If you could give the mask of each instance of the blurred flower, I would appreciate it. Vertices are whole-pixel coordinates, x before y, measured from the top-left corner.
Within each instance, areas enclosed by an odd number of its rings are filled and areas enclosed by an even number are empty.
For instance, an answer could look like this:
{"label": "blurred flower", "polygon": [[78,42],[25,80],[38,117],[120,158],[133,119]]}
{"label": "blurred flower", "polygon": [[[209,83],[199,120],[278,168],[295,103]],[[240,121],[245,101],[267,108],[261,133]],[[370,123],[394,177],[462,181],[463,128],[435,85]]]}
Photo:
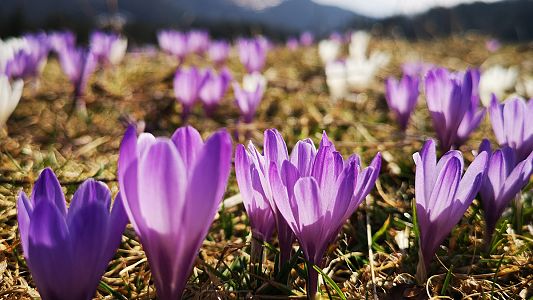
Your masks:
{"label": "blurred flower", "polygon": [[188,52],[187,40],[187,36],[185,33],[173,30],[163,30],[158,32],[157,36],[159,47],[165,52],[177,58],[181,61],[185,58]]}
{"label": "blurred flower", "polygon": [[76,37],[74,33],[70,31],[56,31],[49,34],[48,35],[48,42],[52,50],[57,54],[58,54],[67,48],[74,48],[76,45]]}
{"label": "blurred flower", "polygon": [[527,103],[523,98],[517,97],[509,98],[501,105],[494,95],[489,110],[490,119],[496,138],[500,146],[507,146],[514,149],[517,161],[525,160],[533,150],[533,101],[531,100]]}
{"label": "blurred flower", "polygon": [[332,32],[329,36],[329,40],[335,41],[341,44],[345,42],[345,39],[343,35],[338,32]]}
{"label": "blurred flower", "polygon": [[314,41],[314,36],[311,32],[305,31],[307,32],[303,32],[300,36],[300,38],[299,40],[301,45],[307,47],[312,45]]}
{"label": "blurred flower", "polygon": [[4,73],[13,79],[27,79],[39,76],[44,68],[46,64],[49,51],[49,45],[47,36],[43,33],[38,33],[36,34],[27,34],[19,39],[9,39],[4,42],[0,42],[0,73]]}
{"label": "blurred flower", "polygon": [[72,199],[70,207],[67,209],[64,196],[58,181],[52,170],[45,168],[35,183],[30,200],[24,192],[20,192],[17,202],[19,228],[24,256],[42,299],[92,299],[102,276],[120,244],[121,238],[127,222],[127,217],[119,194],[115,200],[111,212],[111,192],[104,183],[90,179],[81,184]]}
{"label": "blurred flower", "polygon": [[0,74],[0,129],[5,125],[8,119],[15,109],[22,95],[24,83],[22,80],[17,80],[10,84],[9,78],[5,75]]}
{"label": "blurred flower", "polygon": [[345,97],[348,93],[348,89],[347,74],[346,65],[344,61],[334,61],[326,64],[325,71],[326,77],[326,81],[330,95],[334,101]]}
{"label": "blurred flower", "polygon": [[361,61],[366,60],[366,54],[368,46],[370,40],[370,36],[367,32],[363,31],[357,31],[352,33],[350,42],[349,49],[350,58],[357,61]]}
{"label": "blurred flower", "polygon": [[96,61],[94,55],[89,50],[75,47],[68,47],[61,50],[59,54],[59,60],[62,70],[74,86],[74,95],[76,102],[76,107],[78,110],[83,112],[85,109],[85,103],[82,98],[84,96],[89,76],[92,74],[96,66]]}
{"label": "blurred flower", "polygon": [[404,75],[415,76],[420,78],[424,78],[429,70],[430,70],[435,67],[434,66],[433,64],[420,61],[417,61],[413,62],[407,62],[403,64],[402,65],[402,71]]}
{"label": "blurred flower", "polygon": [[510,148],[506,146],[493,152],[492,153],[490,142],[485,138],[480,146],[479,153],[485,151],[489,155],[487,171],[485,174],[480,191],[480,196],[485,218],[486,225],[485,232],[485,244],[489,245],[498,220],[502,215],[505,209],[520,191],[529,181],[530,176],[533,174],[533,152],[524,160],[517,163],[514,151]]}
{"label": "blurred flower", "polygon": [[251,141],[246,151],[244,145],[237,145],[235,164],[235,170],[239,189],[242,195],[245,208],[249,217],[253,237],[262,241],[269,241],[271,237],[275,225],[277,229],[280,248],[280,265],[284,265],[290,257],[292,246],[294,239],[294,235],[276,206],[274,202],[269,179],[270,165],[274,164],[281,166],[282,162],[289,159],[287,148],[282,136],[276,129],[269,129],[264,131],[264,150],[262,156],[255,147]]}
{"label": "blurred flower", "polygon": [[512,89],[516,84],[518,78],[519,72],[518,67],[514,66],[509,68],[505,68],[499,65],[496,65],[486,70],[481,74],[481,78],[479,84],[479,88],[481,100],[483,105],[487,107],[490,105],[491,97],[492,94],[495,94],[499,99],[505,96],[506,92]]}
{"label": "blurred flower", "polygon": [[[477,111],[477,97],[471,97],[475,92],[474,88],[475,74],[475,70],[467,70],[466,72],[450,73],[447,69],[441,68],[436,68],[429,71],[425,78],[426,100],[432,118],[434,129],[440,141],[440,146],[442,150],[449,150],[453,146],[459,147],[465,140],[468,136],[479,124],[484,113]],[[457,133],[461,126],[461,133]]]}
{"label": "blurred flower", "polygon": [[298,39],[294,38],[295,37],[290,37],[286,42],[286,46],[289,50],[293,51],[297,49],[299,47],[299,43]]}
{"label": "blurred flower", "polygon": [[336,60],[340,51],[341,44],[337,41],[333,40],[321,40],[318,45],[318,49],[319,55],[323,63],[326,64],[328,63]]}
{"label": "blurred flower", "polygon": [[462,177],[464,166],[463,157],[461,152],[454,150],[449,151],[437,162],[435,143],[431,138],[424,145],[421,151],[414,154],[413,158],[416,165],[415,188],[416,210],[420,234],[419,247],[419,263],[417,269],[417,277],[421,282],[425,281],[427,275],[426,271],[436,250],[453,228],[460,220],[480,189],[488,159],[487,153],[483,152],[476,157]]}
{"label": "blurred flower", "polygon": [[502,46],[499,40],[493,38],[486,41],[485,45],[486,49],[490,52],[494,52],[498,51],[501,47]]}
{"label": "blurred flower", "polygon": [[234,94],[236,99],[237,106],[239,107],[244,123],[251,123],[264,94],[266,87],[266,79],[259,73],[254,73],[252,74],[247,74],[243,77],[243,81],[242,88],[238,83],[234,82],[233,85]]}
{"label": "blurred flower", "polygon": [[218,74],[216,74],[215,71],[210,69],[205,72],[204,82],[199,93],[199,96],[202,101],[204,105],[205,110],[208,115],[211,115],[216,107],[217,107],[227,91],[230,82],[232,78],[230,71],[226,67]]}
{"label": "blurred flower", "polygon": [[125,55],[127,48],[127,39],[112,33],[106,33],[98,31],[92,33],[90,39],[90,50],[95,57],[97,63],[104,65],[116,65],[122,60]]}
{"label": "blurred flower", "polygon": [[361,60],[351,57],[346,60],[347,80],[349,86],[355,89],[364,89],[368,87],[375,79],[377,72],[382,68],[387,65],[390,59],[390,55],[384,52],[376,51],[371,54],[369,58],[365,58]]}
{"label": "blurred flower", "polygon": [[414,77],[409,75],[404,75],[399,82],[393,77],[388,77],[385,83],[386,87],[386,91],[385,96],[390,110],[394,112],[401,129],[406,130],[410,116],[416,106],[419,93],[419,82],[418,77]]}
{"label": "blurred flower", "polygon": [[247,70],[248,73],[260,72],[263,68],[265,63],[268,46],[268,41],[263,37],[258,37],[251,39],[239,39],[237,43],[240,60]]}
{"label": "blurred flower", "polygon": [[9,38],[5,40],[0,40],[0,74],[6,74],[6,67],[8,63],[15,55],[19,51],[27,48],[27,40],[23,37],[19,38]]}
{"label": "blurred flower", "polygon": [[[324,133],[318,151],[312,151],[314,146],[306,142],[306,152],[296,152],[297,157],[291,156],[291,161],[285,160],[281,165],[271,164],[269,174],[273,197],[276,206],[297,238],[307,261],[321,268],[324,266],[323,257],[327,248],[336,238],[346,220],[351,216],[373,187],[380,171],[381,157],[378,153],[369,167],[362,169],[359,156],[354,155],[345,161]],[[309,264],[307,288],[308,296],[312,300],[317,292],[318,272]]]}
{"label": "blurred flower", "polygon": [[517,84],[515,87],[516,91],[516,92],[525,97],[532,99],[533,97],[533,76],[524,76]]}
{"label": "blurred flower", "polygon": [[210,40],[208,32],[203,30],[192,30],[187,33],[187,48],[189,53],[203,54],[208,49],[210,42]]}
{"label": "blurred flower", "polygon": [[198,131],[191,127],[182,127],[176,130],[172,138],[156,137],[148,133],[142,133],[137,139],[135,127],[129,126],[121,144],[118,165],[118,181],[125,207],[131,223],[140,239],[148,259],[159,299],[180,299],[188,277],[192,269],[199,249],[207,234],[225,191],[231,167],[232,146],[229,134],[223,129],[214,134],[204,143]]}
{"label": "blurred flower", "polygon": [[173,83],[174,93],[178,101],[182,103],[183,106],[182,115],[185,120],[188,116],[192,108],[198,99],[201,90],[207,78],[206,74],[197,68],[192,67],[190,68],[180,68],[176,71],[174,81]]}
{"label": "blurred flower", "polygon": [[209,46],[208,51],[208,55],[211,60],[217,65],[223,65],[226,61],[229,55],[231,47],[229,43],[225,41],[212,41]]}

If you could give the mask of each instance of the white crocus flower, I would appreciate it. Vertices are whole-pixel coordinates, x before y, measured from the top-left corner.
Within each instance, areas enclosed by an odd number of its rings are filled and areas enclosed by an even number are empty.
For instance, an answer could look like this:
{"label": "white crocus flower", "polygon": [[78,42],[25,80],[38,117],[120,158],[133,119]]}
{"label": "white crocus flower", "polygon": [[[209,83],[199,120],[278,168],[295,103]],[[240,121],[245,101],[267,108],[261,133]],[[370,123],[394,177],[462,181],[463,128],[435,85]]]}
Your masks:
{"label": "white crocus flower", "polygon": [[499,65],[496,65],[486,70],[481,74],[481,78],[479,84],[479,92],[482,104],[485,106],[489,106],[491,101],[491,96],[494,92],[498,99],[503,99],[507,91],[511,90],[516,84],[517,80],[519,74],[517,65],[509,68],[505,68]]}
{"label": "white crocus flower", "polygon": [[337,59],[338,55],[339,54],[341,45],[339,41],[333,40],[323,40],[319,42],[318,49],[319,55],[323,63],[326,64],[333,61]]}
{"label": "white crocus flower", "polygon": [[351,41],[349,47],[349,53],[351,58],[357,60],[366,60],[366,54],[370,39],[370,35],[367,32],[363,31],[355,31],[351,36]]}
{"label": "white crocus flower", "polygon": [[326,64],[325,72],[326,74],[326,82],[331,96],[333,100],[337,100],[343,98],[348,94],[347,71],[345,63],[341,61],[333,61]]}
{"label": "white crocus flower", "polygon": [[350,58],[346,61],[347,71],[347,81],[350,87],[354,89],[363,89],[367,87],[371,84],[375,77],[377,73],[379,66],[371,60],[358,60]]}
{"label": "white crocus flower", "polygon": [[259,72],[255,72],[251,74],[247,74],[243,76],[242,86],[243,90],[244,90],[248,92],[254,92],[257,88],[259,85],[264,90],[266,87],[267,81],[265,77],[260,73]]}
{"label": "white crocus flower", "polygon": [[10,84],[8,77],[4,75],[0,75],[0,129],[4,126],[8,119],[15,109],[22,95],[23,85],[24,85],[22,80],[17,80]]}
{"label": "white crocus flower", "polygon": [[120,38],[114,42],[111,46],[109,57],[109,60],[111,64],[115,65],[119,63],[124,57],[126,53],[128,42],[126,38]]}
{"label": "white crocus flower", "polygon": [[409,234],[410,232],[409,227],[406,227],[405,230],[399,231],[396,232],[396,234],[394,238],[398,246],[402,251],[408,249],[409,247]]}

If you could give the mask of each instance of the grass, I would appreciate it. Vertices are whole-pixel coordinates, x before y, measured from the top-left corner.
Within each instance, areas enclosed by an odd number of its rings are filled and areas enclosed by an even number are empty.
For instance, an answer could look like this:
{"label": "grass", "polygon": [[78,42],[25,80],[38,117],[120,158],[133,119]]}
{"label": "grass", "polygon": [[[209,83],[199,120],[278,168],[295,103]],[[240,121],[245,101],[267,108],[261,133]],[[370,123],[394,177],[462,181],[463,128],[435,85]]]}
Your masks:
{"label": "grass", "polygon": [[[509,209],[498,228],[489,253],[482,252],[483,216],[479,201],[475,201],[438,252],[429,271],[430,278],[424,286],[417,285],[415,278],[418,246],[416,222],[413,218],[414,184],[414,164],[410,155],[420,149],[425,139],[434,135],[423,96],[406,132],[400,132],[388,113],[384,97],[383,79],[390,75],[399,76],[401,62],[418,59],[456,69],[480,65],[486,61],[507,65],[520,65],[523,73],[533,73],[533,66],[526,61],[533,53],[526,45],[506,45],[495,55],[485,50],[483,37],[467,36],[421,42],[409,42],[401,40],[373,40],[370,48],[385,50],[392,54],[391,64],[380,73],[375,84],[359,92],[355,102],[343,101],[332,103],[329,99],[322,68],[314,47],[291,52],[281,47],[271,51],[265,72],[269,81],[267,91],[253,124],[245,125],[237,123],[238,113],[230,92],[212,118],[207,120],[199,106],[195,108],[189,122],[205,136],[224,126],[232,133],[235,143],[245,143],[249,138],[261,146],[263,129],[274,127],[281,131],[290,149],[298,139],[309,137],[318,142],[323,129],[342,154],[359,153],[366,164],[380,150],[384,156],[379,182],[366,201],[346,223],[336,243],[328,249],[326,267],[322,271],[322,297],[340,299],[510,299],[533,295],[530,286],[533,279],[533,239],[530,226],[533,213],[531,183],[523,190],[521,216],[515,216],[515,209]],[[181,125],[179,104],[174,100],[171,75],[178,64],[163,54],[129,53],[122,64],[114,69],[101,71],[91,78],[87,101],[89,118],[69,117],[72,90],[55,59],[50,59],[39,84],[27,82],[21,102],[7,125],[9,136],[3,134],[0,155],[0,299],[29,299],[38,296],[22,255],[16,220],[15,196],[22,189],[29,193],[39,171],[48,166],[54,169],[69,199],[79,184],[86,178],[94,177],[107,183],[113,192],[117,193],[116,170],[119,144],[125,129],[123,120],[143,120],[147,132],[168,136]],[[252,275],[249,268],[250,228],[242,205],[233,205],[220,211],[201,249],[188,283],[184,299],[256,297],[266,299],[305,298],[305,260],[295,244],[296,255],[289,266],[277,266],[276,239],[264,247],[263,271]],[[132,228],[127,226],[121,246],[104,276],[96,295],[97,299],[154,299],[155,293],[148,263]],[[496,141],[486,119],[461,149],[469,162],[483,137]],[[393,237],[409,227],[409,248],[401,250]],[[228,66],[239,80],[244,70],[233,55]],[[232,173],[225,198],[238,194],[236,179]],[[201,57],[190,57],[185,64],[209,66]]]}

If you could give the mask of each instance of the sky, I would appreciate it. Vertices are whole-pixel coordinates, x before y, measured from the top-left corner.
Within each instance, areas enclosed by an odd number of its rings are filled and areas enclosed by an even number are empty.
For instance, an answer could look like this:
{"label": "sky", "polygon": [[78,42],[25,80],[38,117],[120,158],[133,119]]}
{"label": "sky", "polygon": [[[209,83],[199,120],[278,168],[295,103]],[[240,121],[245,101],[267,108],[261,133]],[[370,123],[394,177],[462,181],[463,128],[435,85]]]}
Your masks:
{"label": "sky", "polygon": [[[481,0],[313,0],[314,2],[331,5],[335,5],[341,7],[352,10],[357,13],[374,17],[381,17],[390,16],[396,14],[414,14],[422,12],[432,7],[439,6],[443,6],[447,7],[456,5],[462,3],[467,3]],[[485,0],[482,2],[494,2],[499,0]]]}

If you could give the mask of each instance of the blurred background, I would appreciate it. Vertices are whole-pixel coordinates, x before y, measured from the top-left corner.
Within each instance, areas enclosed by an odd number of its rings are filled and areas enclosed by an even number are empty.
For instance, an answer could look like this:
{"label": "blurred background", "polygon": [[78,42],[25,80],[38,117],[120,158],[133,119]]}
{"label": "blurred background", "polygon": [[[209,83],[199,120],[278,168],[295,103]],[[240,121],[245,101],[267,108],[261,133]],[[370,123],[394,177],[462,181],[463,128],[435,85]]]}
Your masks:
{"label": "blurred background", "polygon": [[192,27],[208,29],[212,36],[228,38],[251,34],[264,34],[275,40],[283,40],[289,36],[308,31],[319,37],[327,35],[332,32],[359,29],[371,30],[374,35],[401,37],[412,39],[424,39],[472,32],[491,36],[506,41],[525,42],[533,40],[533,0],[485,1],[455,0],[292,0],[76,0],[1,0],[0,11],[0,37],[19,35],[29,31],[57,29],[71,29],[83,38],[93,29],[104,29],[122,32],[133,43],[155,42],[155,32],[161,28],[187,29]]}

